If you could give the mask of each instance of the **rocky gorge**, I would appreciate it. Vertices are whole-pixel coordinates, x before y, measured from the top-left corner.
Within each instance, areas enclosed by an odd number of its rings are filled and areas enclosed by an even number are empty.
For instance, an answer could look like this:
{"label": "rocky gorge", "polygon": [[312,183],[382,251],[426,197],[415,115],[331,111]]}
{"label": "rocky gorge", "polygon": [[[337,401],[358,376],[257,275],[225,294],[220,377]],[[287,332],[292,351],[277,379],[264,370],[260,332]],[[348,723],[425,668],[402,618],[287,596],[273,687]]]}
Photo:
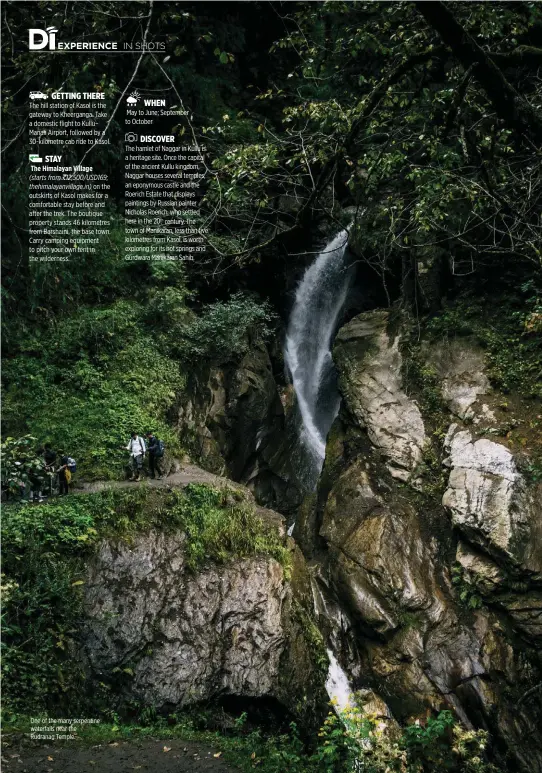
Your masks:
{"label": "rocky gorge", "polygon": [[[3,316],[1,485],[3,715],[15,744],[31,742],[34,768],[12,754],[1,762],[34,773],[75,773],[99,762],[112,773],[147,766],[164,773],[204,751],[199,768],[279,773],[542,773],[542,155],[542,5],[532,2],[206,2],[50,2],[38,21],[32,3],[6,2],[3,16]],[[61,250],[48,226],[41,247],[34,241],[40,184],[35,109],[55,111],[66,94],[100,108],[94,143],[49,145],[66,169],[89,170],[105,183],[90,204],[83,186],[65,220],[52,193],[41,213],[72,233]],[[64,766],[29,735],[35,718],[89,719],[76,740],[81,753]],[[153,137],[169,138],[161,151],[137,144],[137,127],[154,119]],[[105,224],[91,241],[79,233],[94,208]],[[41,52],[24,43],[41,23],[52,39]],[[134,456],[133,435],[151,439],[155,458]],[[101,57],[93,41],[119,41],[119,56]],[[149,756],[138,761],[135,743],[147,739]],[[174,168],[174,150],[191,168]]]}
{"label": "rocky gorge", "polygon": [[[127,696],[158,707],[197,705],[200,701],[232,698],[270,700],[296,715],[320,716],[325,706],[326,648],[362,702],[401,723],[430,711],[450,708],[464,725],[490,731],[495,759],[512,770],[542,771],[540,695],[540,639],[542,635],[542,483],[527,474],[528,449],[501,427],[503,414],[508,426],[531,426],[530,447],[536,450],[540,429],[539,404],[501,395],[488,378],[484,351],[473,335],[440,340],[413,334],[412,319],[405,312],[376,309],[358,314],[339,328],[332,347],[342,405],[328,434],[322,470],[315,491],[305,489],[290,455],[296,426],[296,403],[289,387],[278,385],[267,349],[260,342],[239,361],[195,374],[179,404],[175,420],[180,434],[192,438],[200,464],[243,483],[260,503],[285,514],[292,538],[279,526],[293,556],[293,570],[286,571],[271,558],[257,557],[185,573],[182,533],[169,540],[154,531],[140,537],[129,547],[104,543],[89,569],[85,595],[87,620],[84,637],[88,666],[95,676],[130,664],[133,676],[125,690]],[[528,411],[514,424],[514,407]]]}

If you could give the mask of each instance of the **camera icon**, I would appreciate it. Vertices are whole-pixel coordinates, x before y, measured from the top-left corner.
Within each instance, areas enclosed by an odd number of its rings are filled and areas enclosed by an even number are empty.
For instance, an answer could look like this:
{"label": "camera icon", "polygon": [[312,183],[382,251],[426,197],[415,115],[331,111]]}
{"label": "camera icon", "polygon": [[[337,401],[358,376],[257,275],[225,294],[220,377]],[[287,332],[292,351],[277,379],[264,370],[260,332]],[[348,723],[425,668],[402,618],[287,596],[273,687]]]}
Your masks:
{"label": "camera icon", "polygon": [[129,142],[133,143],[138,141],[138,135],[134,133],[130,132],[129,133],[125,133],[125,142]]}

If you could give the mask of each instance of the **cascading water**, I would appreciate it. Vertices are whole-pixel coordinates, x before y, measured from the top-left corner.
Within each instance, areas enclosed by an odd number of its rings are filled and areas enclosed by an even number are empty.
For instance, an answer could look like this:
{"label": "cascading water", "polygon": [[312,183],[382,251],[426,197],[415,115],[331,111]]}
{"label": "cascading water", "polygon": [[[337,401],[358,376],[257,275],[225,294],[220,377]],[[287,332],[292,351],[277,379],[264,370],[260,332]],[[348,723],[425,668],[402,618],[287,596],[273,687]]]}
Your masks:
{"label": "cascading water", "polygon": [[343,711],[353,704],[353,690],[351,686],[346,673],[339,663],[332,650],[327,648],[327,653],[329,661],[328,675],[326,681],[326,690],[331,700],[334,700],[336,706],[339,711]]}
{"label": "cascading water", "polygon": [[315,488],[324,461],[326,437],[339,410],[340,398],[336,382],[336,374],[331,355],[331,343],[348,294],[352,273],[346,262],[346,251],[348,240],[348,231],[344,230],[335,236],[307,269],[298,287],[288,326],[284,353],[286,364],[293,384],[299,410],[299,440],[302,451],[300,461],[302,468],[300,476],[305,487],[310,491]]}
{"label": "cascading water", "polygon": [[[306,490],[315,490],[325,457],[326,438],[340,407],[340,396],[337,385],[337,377],[331,354],[332,341],[349,292],[353,272],[348,265],[346,253],[349,232],[343,230],[335,236],[307,269],[298,287],[287,331],[284,354],[295,392],[299,411],[298,424],[298,447],[296,455],[299,466],[299,477]],[[326,685],[329,696],[335,700],[339,709],[344,709],[350,701],[351,688],[347,676],[330,648],[328,654],[330,663]],[[288,532],[293,532],[293,524]]]}

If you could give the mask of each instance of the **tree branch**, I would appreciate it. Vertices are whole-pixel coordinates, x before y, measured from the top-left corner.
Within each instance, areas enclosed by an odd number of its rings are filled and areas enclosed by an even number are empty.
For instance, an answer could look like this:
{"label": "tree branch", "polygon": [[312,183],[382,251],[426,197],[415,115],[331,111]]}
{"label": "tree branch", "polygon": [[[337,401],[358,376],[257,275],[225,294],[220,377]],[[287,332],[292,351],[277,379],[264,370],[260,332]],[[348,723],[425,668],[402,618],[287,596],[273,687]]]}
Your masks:
{"label": "tree branch", "polygon": [[426,2],[416,0],[415,5],[419,13],[438,34],[466,70],[474,65],[473,75],[490,99],[498,116],[513,128],[528,136],[542,139],[542,115],[523,99],[507,80],[491,56],[486,53],[471,36],[458,22],[444,3],[437,0]]}
{"label": "tree branch", "polygon": [[387,92],[389,87],[393,85],[418,65],[442,55],[444,49],[432,47],[426,51],[413,55],[392,70],[373,90],[364,104],[361,112],[353,122],[349,132],[342,145],[342,149],[327,160],[308,199],[298,213],[298,222],[305,218],[315,202],[329,183],[336,171],[338,163],[344,154],[350,152],[361,130]]}

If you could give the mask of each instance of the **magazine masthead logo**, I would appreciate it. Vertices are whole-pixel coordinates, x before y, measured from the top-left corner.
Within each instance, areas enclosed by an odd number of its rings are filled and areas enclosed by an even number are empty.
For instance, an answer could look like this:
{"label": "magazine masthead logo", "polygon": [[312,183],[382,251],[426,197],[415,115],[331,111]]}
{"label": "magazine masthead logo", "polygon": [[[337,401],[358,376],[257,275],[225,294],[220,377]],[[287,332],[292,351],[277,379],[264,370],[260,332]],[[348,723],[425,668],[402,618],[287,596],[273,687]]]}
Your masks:
{"label": "magazine masthead logo", "polygon": [[49,50],[56,50],[56,34],[59,30],[53,26],[51,26],[46,28],[46,30],[38,29],[29,29],[29,39],[28,44],[30,50],[40,50],[48,47]]}

